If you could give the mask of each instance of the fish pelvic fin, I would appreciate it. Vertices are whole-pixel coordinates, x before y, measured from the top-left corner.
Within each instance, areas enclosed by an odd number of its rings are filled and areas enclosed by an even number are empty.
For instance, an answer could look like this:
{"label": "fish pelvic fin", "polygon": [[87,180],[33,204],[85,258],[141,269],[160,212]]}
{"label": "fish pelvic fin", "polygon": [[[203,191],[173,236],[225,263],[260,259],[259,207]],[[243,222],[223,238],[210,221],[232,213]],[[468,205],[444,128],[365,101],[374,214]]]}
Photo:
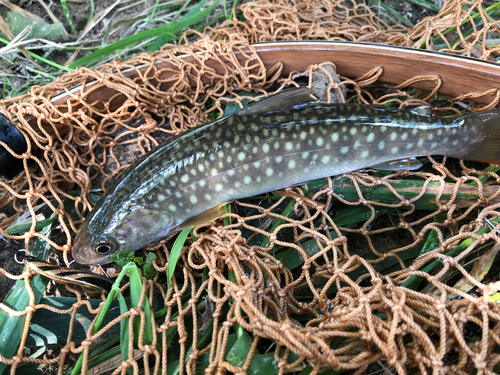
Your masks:
{"label": "fish pelvic fin", "polygon": [[465,125],[471,126],[469,134],[474,133],[474,139],[465,140],[463,141],[472,145],[469,147],[463,147],[459,153],[450,156],[463,159],[489,163],[500,164],[500,108],[494,110],[469,114],[458,119],[466,120]]}
{"label": "fish pelvic fin", "polygon": [[227,202],[225,202],[214,207],[206,211],[205,211],[198,215],[188,219],[178,227],[174,229],[181,230],[187,228],[193,228],[198,226],[204,224],[215,221],[225,213],[223,209]]}

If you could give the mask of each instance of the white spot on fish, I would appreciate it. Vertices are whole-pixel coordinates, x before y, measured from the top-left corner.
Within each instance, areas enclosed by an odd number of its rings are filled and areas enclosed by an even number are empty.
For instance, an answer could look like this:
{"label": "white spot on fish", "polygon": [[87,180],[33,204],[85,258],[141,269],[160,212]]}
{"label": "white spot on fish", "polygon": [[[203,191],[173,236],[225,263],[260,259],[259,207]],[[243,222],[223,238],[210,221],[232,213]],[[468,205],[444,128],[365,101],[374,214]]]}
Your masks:
{"label": "white spot on fish", "polygon": [[289,151],[293,150],[293,143],[291,142],[287,142],[285,145],[285,149]]}
{"label": "white spot on fish", "polygon": [[262,179],[261,176],[257,176],[256,178],[256,182],[259,183],[263,180]]}
{"label": "white spot on fish", "polygon": [[353,146],[355,150],[356,149],[359,148],[361,145],[362,144],[358,141],[360,140],[356,140]]}
{"label": "white spot on fish", "polygon": [[219,158],[223,158],[224,156],[224,152],[223,151],[219,151],[218,154],[218,156]]}
{"label": "white spot on fish", "polygon": [[228,148],[231,147],[231,143],[228,141],[224,141],[223,143],[224,147]]}
{"label": "white spot on fish", "polygon": [[392,154],[396,154],[398,151],[398,147],[393,147],[391,150]]}
{"label": "white spot on fish", "polygon": [[387,126],[383,125],[385,126],[381,126],[380,128],[380,132],[384,133],[385,132],[387,131]]}
{"label": "white spot on fish", "polygon": [[214,186],[215,191],[219,192],[223,190],[223,185],[219,183],[215,184],[215,188]]}
{"label": "white spot on fish", "polygon": [[305,140],[307,136],[307,133],[303,131],[303,132],[300,133],[300,138],[301,140]]}
{"label": "white spot on fish", "polygon": [[212,168],[210,171],[210,175],[213,176],[215,176],[219,173],[218,172],[216,168]]}
{"label": "white spot on fish", "polygon": [[308,158],[309,154],[309,152],[305,151],[307,152],[303,152],[302,154],[302,158],[304,159]]}
{"label": "white spot on fish", "polygon": [[413,143],[409,143],[408,145],[407,143],[407,148],[408,150],[413,148],[414,144]]}
{"label": "white spot on fish", "polygon": [[206,184],[206,180],[200,180],[199,183],[200,187],[204,187]]}
{"label": "white spot on fish", "polygon": [[385,142],[384,141],[380,141],[378,145],[379,150],[384,150],[385,146]]}
{"label": "white spot on fish", "polygon": [[238,160],[242,161],[244,160],[246,155],[245,154],[244,152],[239,152],[237,156]]}
{"label": "white spot on fish", "polygon": [[423,138],[420,138],[417,143],[418,147],[422,147],[422,146],[424,142]]}
{"label": "white spot on fish", "polygon": [[236,172],[235,173],[235,169],[231,169],[227,171],[227,173],[229,176],[233,176]]}
{"label": "white spot on fish", "polygon": [[318,139],[317,137],[316,144],[319,148],[320,147],[322,146],[324,142],[322,137],[319,137]]}
{"label": "white spot on fish", "polygon": [[252,179],[251,177],[247,175],[247,176],[244,177],[243,182],[248,185],[249,184],[251,183]]}
{"label": "white spot on fish", "polygon": [[260,164],[261,166],[260,162],[256,161],[258,162],[254,162],[253,165],[255,168],[260,168]]}
{"label": "white spot on fish", "polygon": [[404,141],[407,139],[408,135],[407,133],[403,133],[401,136],[401,140]]}
{"label": "white spot on fish", "polygon": [[196,204],[198,200],[196,196],[195,195],[191,195],[190,197],[190,201],[192,204]]}
{"label": "white spot on fish", "polygon": [[185,175],[181,176],[180,181],[183,183],[187,183],[189,181],[189,177],[186,173]]}
{"label": "white spot on fish", "polygon": [[435,137],[434,136],[431,132],[428,136],[428,139],[431,140]]}
{"label": "white spot on fish", "polygon": [[348,153],[349,149],[349,147],[345,146],[343,147],[342,147],[340,151],[341,151],[342,154],[344,154]]}
{"label": "white spot on fish", "polygon": [[281,156],[277,156],[275,159],[276,163],[281,163],[283,161],[283,157]]}
{"label": "white spot on fish", "polygon": [[458,145],[459,141],[457,140],[455,140],[451,142],[453,146],[454,146]]}
{"label": "white spot on fish", "polygon": [[436,148],[438,145],[438,143],[437,142],[433,142],[431,145],[432,148]]}
{"label": "white spot on fish", "polygon": [[280,143],[279,142],[275,142],[273,146],[274,148],[274,149],[278,150],[280,146]]}
{"label": "white spot on fish", "polygon": [[331,138],[333,142],[337,142],[339,138],[339,137],[338,133],[333,133],[331,136]]}
{"label": "white spot on fish", "polygon": [[212,198],[209,194],[205,194],[204,198],[208,201],[212,200]]}
{"label": "white spot on fish", "polygon": [[235,188],[239,188],[241,186],[241,182],[237,181],[234,183]]}
{"label": "white spot on fish", "polygon": [[361,158],[365,158],[368,157],[369,153],[369,151],[367,150],[365,150],[360,154]]}
{"label": "white spot on fish", "polygon": [[374,133],[370,133],[367,137],[367,139],[366,137],[367,142],[371,142],[373,141],[375,137]]}
{"label": "white spot on fish", "polygon": [[390,140],[393,141],[395,141],[397,137],[397,133],[396,132],[392,132],[390,136]]}
{"label": "white spot on fish", "polygon": [[315,132],[315,129],[312,127],[310,127],[309,132],[312,136]]}
{"label": "white spot on fish", "polygon": [[266,176],[270,177],[271,176],[272,176],[274,171],[273,170],[272,168],[267,168],[266,171]]}
{"label": "white spot on fish", "polygon": [[353,128],[350,129],[351,136],[352,134],[353,136],[356,135],[357,131],[357,129],[353,127]]}
{"label": "white spot on fish", "polygon": [[321,161],[323,164],[327,164],[330,160],[330,156],[326,155],[322,157]]}
{"label": "white spot on fish", "polygon": [[290,169],[294,169],[296,166],[296,164],[294,160],[293,159],[289,161],[288,164],[288,168]]}
{"label": "white spot on fish", "polygon": [[171,211],[175,212],[176,210],[176,206],[172,204],[170,205],[169,205],[168,209]]}
{"label": "white spot on fish", "polygon": [[231,163],[232,159],[231,155],[230,157],[229,155],[226,159],[227,163]]}
{"label": "white spot on fish", "polygon": [[268,144],[264,144],[262,147],[262,149],[264,153],[268,153],[270,148]]}

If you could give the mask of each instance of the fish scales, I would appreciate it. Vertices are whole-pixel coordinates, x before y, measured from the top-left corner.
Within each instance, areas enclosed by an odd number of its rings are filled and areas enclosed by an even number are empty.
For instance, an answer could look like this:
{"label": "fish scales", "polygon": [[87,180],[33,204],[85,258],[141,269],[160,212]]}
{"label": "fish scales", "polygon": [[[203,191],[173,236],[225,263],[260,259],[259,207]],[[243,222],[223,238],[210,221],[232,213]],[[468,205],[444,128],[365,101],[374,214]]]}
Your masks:
{"label": "fish scales", "polygon": [[[478,146],[485,139],[483,126],[477,126],[479,114],[452,118],[436,118],[407,111],[348,104],[308,103],[290,106],[284,110],[259,113],[237,113],[194,129],[167,142],[133,164],[121,178],[108,189],[78,233],[73,253],[77,262],[91,264],[108,261],[112,251],[138,249],[168,235],[186,221],[224,202],[263,193],[323,177],[344,173],[398,159],[435,154],[462,157]],[[492,115],[483,115],[482,123],[489,121]]]}

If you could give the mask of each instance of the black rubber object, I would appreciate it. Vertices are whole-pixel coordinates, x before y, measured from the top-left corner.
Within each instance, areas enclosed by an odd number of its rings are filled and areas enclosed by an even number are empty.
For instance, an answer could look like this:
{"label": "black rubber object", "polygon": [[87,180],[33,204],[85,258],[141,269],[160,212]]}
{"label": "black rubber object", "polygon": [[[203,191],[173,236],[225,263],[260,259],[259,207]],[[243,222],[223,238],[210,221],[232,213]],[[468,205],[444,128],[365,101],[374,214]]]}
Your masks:
{"label": "black rubber object", "polygon": [[[11,150],[18,154],[23,154],[27,149],[27,144],[24,137],[4,115],[0,114],[0,140],[9,146]],[[9,179],[14,177],[23,170],[23,164],[22,160],[15,157],[9,152],[4,147],[0,146],[0,174]]]}

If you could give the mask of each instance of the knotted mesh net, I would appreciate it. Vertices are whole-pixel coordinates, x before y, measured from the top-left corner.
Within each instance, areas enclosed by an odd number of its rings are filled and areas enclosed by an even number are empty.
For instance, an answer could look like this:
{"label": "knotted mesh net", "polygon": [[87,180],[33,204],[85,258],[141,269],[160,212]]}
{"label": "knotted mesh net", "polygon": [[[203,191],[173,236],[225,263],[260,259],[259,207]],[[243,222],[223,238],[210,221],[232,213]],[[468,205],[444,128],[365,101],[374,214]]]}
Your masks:
{"label": "knotted mesh net", "polygon": [[[35,363],[56,374],[68,371],[83,352],[82,373],[122,373],[128,368],[155,373],[273,372],[278,373],[348,369],[358,374],[387,365],[398,373],[497,373],[500,340],[499,307],[490,297],[499,287],[498,276],[489,273],[498,251],[499,186],[498,166],[430,156],[422,170],[393,172],[359,171],[310,183],[275,194],[236,201],[220,220],[197,227],[185,242],[168,289],[166,280],[170,249],[177,233],[144,251],[156,253],[154,278],[143,278],[139,306],[112,314],[96,334],[93,329],[104,303],[74,286],[66,285],[66,299],[41,299],[34,289],[34,272],[0,269],[4,279],[25,280],[26,308],[18,311],[7,303],[0,304],[2,311],[20,319],[20,347],[14,354],[0,353],[1,362],[11,366],[11,373],[23,373],[23,366]],[[166,45],[158,52],[142,54],[127,61],[117,60],[94,69],[80,68],[22,96],[0,101],[0,112],[13,122],[28,140],[28,151],[21,155],[12,154],[23,161],[24,171],[11,180],[0,179],[0,234],[26,249],[32,249],[41,238],[66,262],[76,230],[95,202],[95,195],[134,160],[169,137],[222,116],[227,109],[294,85],[293,74],[284,74],[280,60],[268,70],[250,44],[263,41],[312,40],[359,41],[434,50],[492,60],[498,57],[498,23],[493,10],[476,1],[446,1],[438,15],[424,19],[412,29],[388,25],[369,8],[352,1],[316,1],[296,2],[281,0],[247,3],[238,8],[233,19],[203,33],[187,32],[177,45]],[[453,115],[492,108],[498,104],[498,91],[492,81],[490,90],[452,97],[440,95],[441,78],[433,72],[392,87],[376,85],[385,67],[373,66],[362,76],[329,81],[328,92],[339,94],[343,101],[400,108],[430,103],[437,114]],[[134,316],[142,328],[128,339],[128,360],[95,365],[91,357],[98,346],[118,335],[121,323],[133,328]],[[44,317],[65,326],[55,341],[37,342]],[[412,87],[416,81],[427,81],[435,88],[426,92]],[[148,320],[152,325],[152,342],[143,343]],[[310,71],[327,71],[330,61],[310,67]],[[214,60],[224,68],[222,74],[210,65]],[[478,105],[476,98],[492,98],[487,104]],[[28,221],[23,231],[11,230]],[[50,218],[53,230],[44,231]],[[126,296],[130,284],[124,284],[122,291]]]}

